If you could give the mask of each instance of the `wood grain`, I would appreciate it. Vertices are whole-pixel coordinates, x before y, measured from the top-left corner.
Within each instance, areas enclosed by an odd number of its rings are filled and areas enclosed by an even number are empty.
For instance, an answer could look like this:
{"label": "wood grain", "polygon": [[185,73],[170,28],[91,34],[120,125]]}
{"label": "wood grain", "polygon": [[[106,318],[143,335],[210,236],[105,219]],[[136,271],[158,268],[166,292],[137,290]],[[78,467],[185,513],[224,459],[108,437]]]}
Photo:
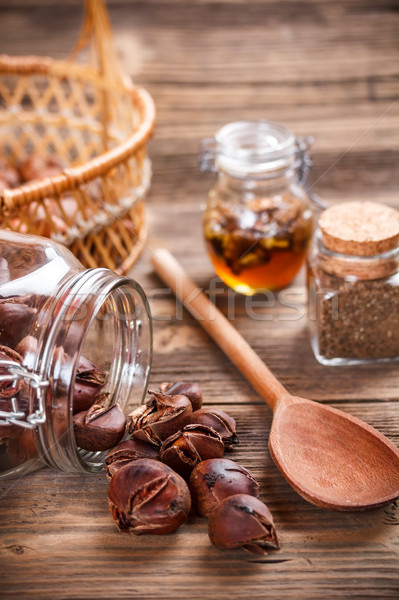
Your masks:
{"label": "wood grain", "polygon": [[[201,239],[201,207],[213,178],[197,171],[197,148],[202,137],[208,136],[227,121],[240,118],[267,118],[285,123],[297,133],[314,135],[312,183],[316,192],[329,199],[378,199],[398,206],[399,95],[399,5],[397,0],[221,0],[214,2],[207,0],[110,0],[110,11],[125,69],[154,95],[158,111],[158,126],[150,147],[155,175],[149,200],[150,245],[169,247],[200,287],[217,289],[216,304],[292,393],[322,401],[364,419],[399,445],[399,378],[397,364],[342,368],[322,367],[315,362],[308,342],[303,274],[287,290],[271,297],[259,296],[251,302],[228,293],[215,279]],[[357,599],[399,598],[399,505],[360,514],[337,514],[314,507],[297,495],[274,466],[266,446],[272,416],[263,402],[152,272],[148,250],[131,273],[147,290],[154,316],[155,349],[151,385],[180,376],[200,381],[207,404],[227,408],[237,420],[241,443],[232,455],[259,478],[263,495],[274,515],[283,549],[259,560],[242,551],[219,551],[209,545],[205,521],[194,516],[175,536],[134,538],[118,533],[108,514],[105,477],[64,474],[44,469],[16,482],[0,484],[0,598],[64,599],[238,599]],[[15,54],[34,53],[65,57],[75,41],[81,18],[81,0],[67,0],[57,3],[46,0],[0,0],[0,52]]]}

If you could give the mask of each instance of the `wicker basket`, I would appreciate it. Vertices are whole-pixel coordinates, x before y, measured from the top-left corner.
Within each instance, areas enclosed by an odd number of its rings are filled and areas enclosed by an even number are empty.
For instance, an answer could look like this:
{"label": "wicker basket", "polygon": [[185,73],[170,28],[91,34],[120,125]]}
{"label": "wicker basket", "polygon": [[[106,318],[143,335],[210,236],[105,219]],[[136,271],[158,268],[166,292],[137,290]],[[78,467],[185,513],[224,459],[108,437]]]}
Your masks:
{"label": "wicker basket", "polygon": [[[3,190],[0,194],[0,227],[49,237],[68,246],[86,267],[107,267],[123,274],[130,268],[142,250],[147,234],[143,201],[151,179],[151,166],[146,154],[146,144],[153,130],[155,115],[153,101],[147,92],[128,83],[120,73],[108,17],[103,0],[86,0],[85,22],[76,48],[70,60],[62,61],[33,56],[17,58],[0,55],[0,157],[10,163],[17,163],[32,154],[55,158],[60,166],[60,173],[44,179],[32,181],[17,188]],[[91,59],[87,64],[77,63],[76,58],[84,46],[89,46]]]}

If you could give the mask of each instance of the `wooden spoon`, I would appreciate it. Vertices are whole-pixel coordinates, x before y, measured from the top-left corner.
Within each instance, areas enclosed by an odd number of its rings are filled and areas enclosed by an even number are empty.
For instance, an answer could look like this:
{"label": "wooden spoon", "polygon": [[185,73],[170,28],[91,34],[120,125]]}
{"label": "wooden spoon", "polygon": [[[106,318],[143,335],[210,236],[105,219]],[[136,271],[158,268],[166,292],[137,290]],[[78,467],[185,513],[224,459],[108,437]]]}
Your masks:
{"label": "wooden spoon", "polygon": [[253,350],[222,314],[187,276],[181,266],[167,250],[161,249],[155,251],[152,261],[156,272],[183,302],[186,307],[248,380],[273,411],[274,415],[269,440],[269,449],[275,463],[292,487],[308,501],[318,506],[341,511],[357,511],[384,505],[399,497],[399,449],[377,430],[358,419],[337,409],[306,399],[291,395],[276,378]]}

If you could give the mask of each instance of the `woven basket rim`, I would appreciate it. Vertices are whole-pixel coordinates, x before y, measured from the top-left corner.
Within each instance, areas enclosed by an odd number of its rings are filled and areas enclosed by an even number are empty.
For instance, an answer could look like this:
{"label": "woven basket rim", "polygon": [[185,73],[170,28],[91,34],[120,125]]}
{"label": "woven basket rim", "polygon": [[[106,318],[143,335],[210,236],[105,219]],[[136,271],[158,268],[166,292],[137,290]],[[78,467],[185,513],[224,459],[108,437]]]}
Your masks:
{"label": "woven basket rim", "polygon": [[[125,79],[123,88],[119,88],[120,92],[125,92],[138,107],[141,114],[141,122],[137,130],[116,147],[103,153],[79,166],[65,169],[55,176],[22,185],[14,189],[5,189],[0,192],[0,205],[9,209],[22,206],[45,198],[49,196],[61,194],[106,173],[113,168],[130,157],[147,142],[153,132],[155,124],[155,107],[154,102],[149,92],[142,87],[135,86]],[[97,80],[101,81],[100,76],[89,66],[67,61],[62,61],[48,57],[36,56],[11,56],[3,54],[0,57],[0,75],[9,74],[35,74],[59,76],[66,76],[68,72],[73,75],[73,70],[80,74],[85,71],[95,73]]]}

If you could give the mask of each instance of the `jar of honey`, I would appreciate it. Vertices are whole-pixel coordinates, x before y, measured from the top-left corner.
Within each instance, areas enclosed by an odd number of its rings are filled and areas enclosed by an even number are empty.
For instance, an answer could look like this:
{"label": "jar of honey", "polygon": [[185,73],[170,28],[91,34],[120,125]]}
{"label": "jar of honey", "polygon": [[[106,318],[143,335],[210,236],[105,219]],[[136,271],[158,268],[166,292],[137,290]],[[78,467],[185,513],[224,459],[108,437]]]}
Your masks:
{"label": "jar of honey", "polygon": [[312,234],[312,213],[308,196],[304,186],[310,166],[309,139],[298,138],[284,126],[266,120],[233,122],[221,128],[212,139],[204,140],[200,152],[200,168],[204,171],[212,171],[218,174],[217,180],[210,192],[203,219],[204,234],[208,252],[218,276],[230,287],[236,291],[248,295],[267,290],[275,290],[287,286],[297,274],[303,264]]}

